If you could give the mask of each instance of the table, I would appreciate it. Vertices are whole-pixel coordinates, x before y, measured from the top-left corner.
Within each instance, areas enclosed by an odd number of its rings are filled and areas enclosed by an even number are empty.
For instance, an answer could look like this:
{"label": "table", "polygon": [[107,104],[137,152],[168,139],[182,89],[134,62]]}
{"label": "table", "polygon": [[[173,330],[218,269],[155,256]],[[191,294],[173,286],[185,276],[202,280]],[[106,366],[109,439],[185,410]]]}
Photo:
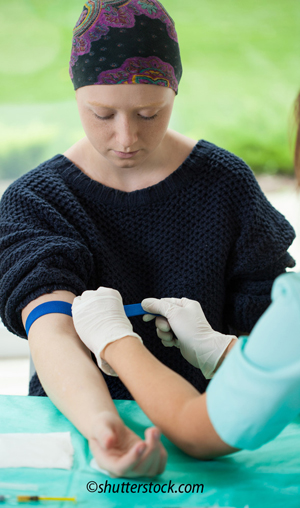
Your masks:
{"label": "table", "polygon": [[[142,508],[185,507],[280,508],[300,508],[300,418],[298,418],[283,431],[274,441],[253,452],[243,451],[234,455],[207,462],[199,461],[184,454],[163,436],[163,442],[168,451],[169,457],[167,468],[163,475],[154,479],[113,479],[91,469],[89,464],[91,457],[87,441],[57,409],[48,398],[1,395],[0,400],[0,433],[23,432],[61,432],[70,431],[75,453],[72,471],[48,469],[0,469],[0,494],[12,495],[23,494],[78,497],[76,506],[94,508],[135,507]],[[152,424],[134,401],[115,401],[117,409],[127,425],[142,437],[146,427]],[[86,487],[89,481],[104,485],[106,481],[115,492],[119,485],[119,493],[89,493]],[[32,490],[2,488],[7,483],[20,484],[32,484]],[[72,507],[74,503],[42,502],[43,506],[50,508]],[[151,492],[154,488],[166,490],[171,482],[174,493],[149,492],[152,481]],[[197,484],[204,487],[194,488],[194,492],[185,492],[191,490],[193,485]],[[32,502],[17,506],[32,507]],[[139,484],[144,484],[137,493]],[[180,488],[183,492],[174,492]],[[12,506],[5,503],[3,507]],[[33,490],[36,484],[38,490]],[[148,490],[145,494],[143,488]]]}

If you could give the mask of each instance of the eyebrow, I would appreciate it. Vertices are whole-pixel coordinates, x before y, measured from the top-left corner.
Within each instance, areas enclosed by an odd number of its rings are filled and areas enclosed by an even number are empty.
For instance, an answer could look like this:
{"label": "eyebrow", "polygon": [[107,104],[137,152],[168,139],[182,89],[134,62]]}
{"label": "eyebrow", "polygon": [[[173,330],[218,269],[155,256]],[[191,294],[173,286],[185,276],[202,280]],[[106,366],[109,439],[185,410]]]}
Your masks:
{"label": "eyebrow", "polygon": [[[153,103],[151,104],[138,106],[135,108],[133,109],[145,109],[150,108],[163,106],[164,103]],[[92,101],[88,101],[88,105],[89,104],[93,106],[102,107],[108,109],[116,109],[114,106],[106,105],[96,102]]]}

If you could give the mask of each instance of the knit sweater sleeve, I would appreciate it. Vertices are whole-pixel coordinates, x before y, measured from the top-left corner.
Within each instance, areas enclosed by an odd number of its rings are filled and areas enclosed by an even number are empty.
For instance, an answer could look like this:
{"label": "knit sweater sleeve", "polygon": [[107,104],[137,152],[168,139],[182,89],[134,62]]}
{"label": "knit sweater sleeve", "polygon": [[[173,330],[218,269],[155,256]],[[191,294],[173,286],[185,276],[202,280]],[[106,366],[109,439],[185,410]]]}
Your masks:
{"label": "knit sweater sleeve", "polygon": [[[92,255],[74,226],[58,211],[56,206],[38,192],[38,185],[33,186],[27,185],[20,178],[7,189],[2,198],[0,205],[0,315],[5,326],[12,332],[22,337],[27,338],[21,319],[21,311],[29,302],[45,293],[50,293],[56,290],[68,290],[77,295],[82,293],[87,287],[93,264]],[[56,201],[63,201],[64,196],[60,196]]]}
{"label": "knit sweater sleeve", "polygon": [[249,333],[271,302],[271,288],[276,277],[285,272],[287,267],[291,268],[295,266],[295,262],[287,251],[296,236],[294,230],[284,216],[274,208],[263,193],[252,172],[244,162],[239,159],[229,179],[230,193],[233,198],[234,219],[237,233],[237,237],[229,257],[227,273],[227,290],[226,307],[227,323],[234,332]]}

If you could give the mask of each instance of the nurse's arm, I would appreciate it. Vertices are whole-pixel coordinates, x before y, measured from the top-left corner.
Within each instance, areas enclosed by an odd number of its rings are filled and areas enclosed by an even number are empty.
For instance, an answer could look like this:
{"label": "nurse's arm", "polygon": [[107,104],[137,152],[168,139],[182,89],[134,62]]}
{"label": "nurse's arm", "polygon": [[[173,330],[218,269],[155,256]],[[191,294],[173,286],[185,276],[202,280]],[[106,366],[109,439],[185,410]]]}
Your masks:
{"label": "nurse's arm", "polygon": [[214,429],[209,417],[206,404],[206,394],[201,395],[195,388],[179,375],[164,365],[151,354],[136,338],[128,336],[109,344],[104,350],[101,355],[119,376],[139,405],[151,420],[161,431],[167,437],[186,453],[200,459],[208,459],[232,453],[238,450],[224,443]]}

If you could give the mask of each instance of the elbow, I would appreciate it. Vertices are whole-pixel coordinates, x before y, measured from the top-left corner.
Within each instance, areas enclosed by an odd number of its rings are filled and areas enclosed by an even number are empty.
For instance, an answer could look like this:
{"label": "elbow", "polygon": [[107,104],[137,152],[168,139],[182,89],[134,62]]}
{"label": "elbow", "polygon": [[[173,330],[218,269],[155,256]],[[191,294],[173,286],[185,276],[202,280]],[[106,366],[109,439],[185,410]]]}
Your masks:
{"label": "elbow", "polygon": [[185,443],[180,445],[179,448],[187,454],[192,457],[202,461],[210,461],[216,458],[235,453],[241,450],[235,449],[223,443],[219,446],[215,443],[210,445],[202,442],[201,444],[197,443]]}
{"label": "elbow", "polygon": [[208,461],[213,459],[219,456],[219,455],[215,450],[215,452],[203,442],[201,444],[193,442],[194,443],[186,442],[182,443],[178,444],[178,446],[183,452],[192,457],[202,461]]}
{"label": "elbow", "polygon": [[224,442],[217,434],[210,435],[209,436],[207,432],[203,432],[200,436],[191,436],[187,439],[186,437],[181,436],[174,439],[174,436],[169,436],[169,439],[173,441],[175,445],[188,455],[199,460],[204,461],[209,461],[214,459],[220,457],[238,452],[240,450],[232,447]]}
{"label": "elbow", "polygon": [[214,458],[210,452],[212,451],[206,449],[205,445],[200,446],[196,443],[180,443],[182,444],[178,445],[181,450],[188,455],[199,460],[206,461],[212,460]]}

